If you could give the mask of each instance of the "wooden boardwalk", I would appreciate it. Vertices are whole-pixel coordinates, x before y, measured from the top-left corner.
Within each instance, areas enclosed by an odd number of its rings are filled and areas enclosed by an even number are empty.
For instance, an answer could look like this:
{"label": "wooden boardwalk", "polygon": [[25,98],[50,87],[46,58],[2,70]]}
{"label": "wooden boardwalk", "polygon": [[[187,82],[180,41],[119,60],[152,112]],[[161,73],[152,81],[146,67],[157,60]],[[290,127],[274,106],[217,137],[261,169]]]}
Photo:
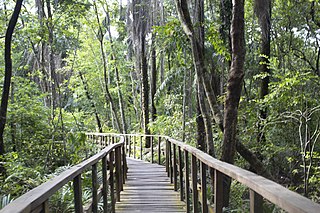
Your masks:
{"label": "wooden boardwalk", "polygon": [[173,183],[172,185],[165,171],[165,167],[155,164],[148,163],[137,159],[127,158],[128,167],[128,171],[126,183],[124,186],[124,190],[121,193],[121,202],[116,202],[116,213],[128,213],[143,212],[148,213],[171,212],[185,212],[185,203],[180,200],[179,193],[174,191]]}

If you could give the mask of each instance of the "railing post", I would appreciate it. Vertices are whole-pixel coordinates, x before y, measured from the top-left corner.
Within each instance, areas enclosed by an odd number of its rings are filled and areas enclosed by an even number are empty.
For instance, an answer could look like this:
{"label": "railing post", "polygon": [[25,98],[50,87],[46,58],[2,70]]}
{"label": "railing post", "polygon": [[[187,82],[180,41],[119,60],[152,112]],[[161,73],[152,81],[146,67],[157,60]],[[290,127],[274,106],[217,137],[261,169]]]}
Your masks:
{"label": "railing post", "polygon": [[262,196],[254,191],[255,190],[250,189],[250,213],[262,213],[263,211],[263,200]]}
{"label": "railing post", "polygon": [[143,153],[142,140],[143,136],[141,134],[140,139],[140,159],[141,161],[143,157]]}
{"label": "railing post", "polygon": [[172,158],[172,154],[171,143],[170,141],[168,145],[169,153],[169,169],[170,183],[173,183],[173,173]]}
{"label": "railing post", "polygon": [[74,196],[74,203],[75,213],[83,213],[82,197],[81,174],[78,174],[73,180]]}
{"label": "railing post", "polygon": [[92,165],[92,211],[93,213],[97,213],[98,211],[98,203],[97,192],[98,188],[97,175],[97,164],[93,164],[95,165]]}
{"label": "railing post", "polygon": [[186,208],[186,212],[189,213],[190,211],[190,197],[189,193],[190,189],[189,182],[189,166],[188,151],[186,150],[184,150],[184,155],[185,171],[185,196]]}
{"label": "railing post", "polygon": [[121,155],[120,155],[121,153],[119,152],[119,148],[116,148],[115,151],[115,163],[116,171],[115,169],[116,175],[115,173],[116,179],[116,196],[117,202],[120,202],[120,198],[121,184],[122,180],[121,173]]}
{"label": "railing post", "polygon": [[153,163],[154,159],[154,146],[153,148],[154,141],[154,137],[152,136],[150,136],[150,141],[151,145],[150,143],[151,153],[151,163]]}
{"label": "railing post", "polygon": [[110,151],[109,158],[109,168],[110,174],[109,172],[110,176],[109,174],[110,191],[111,207],[111,212],[114,213],[115,211],[115,205],[114,188],[114,167],[113,163],[114,159],[114,151],[112,151],[111,153]]}
{"label": "railing post", "polygon": [[[127,168],[128,170],[127,165],[126,156],[125,147],[123,146],[120,148],[119,149],[122,154],[122,162],[121,160],[120,165],[122,165],[122,181],[121,190],[123,190],[123,184],[125,184],[127,176]],[[122,149],[122,153],[121,151]]]}
{"label": "railing post", "polygon": [[135,136],[132,136],[133,140],[133,156],[136,160],[136,140]]}
{"label": "railing post", "polygon": [[180,200],[183,201],[183,191],[184,193],[183,186],[183,167],[182,152],[180,147],[178,147],[178,151],[179,167],[179,179],[180,187],[179,185],[180,191]]}
{"label": "railing post", "polygon": [[42,209],[41,213],[49,213],[49,202],[47,199],[42,205]]}
{"label": "railing post", "polygon": [[168,139],[166,139],[165,154],[165,163],[167,175],[169,178],[169,143]]}
{"label": "railing post", "polygon": [[[103,201],[103,205],[104,213],[107,213],[108,200],[107,195],[108,189],[108,185],[107,168],[107,156],[104,156],[102,159],[102,168],[103,186],[102,191]],[[113,163],[110,158],[109,160],[109,164],[113,164]],[[113,174],[113,170],[110,169],[110,175]],[[112,182],[111,184],[113,184]]]}
{"label": "railing post", "polygon": [[158,164],[161,165],[161,138],[159,135],[158,140]]}
{"label": "railing post", "polygon": [[201,162],[200,172],[201,174],[201,186],[202,202],[202,213],[206,213],[208,212],[207,197],[207,192],[206,181],[206,177],[207,165],[205,163]]}
{"label": "railing post", "polygon": [[193,203],[193,211],[194,213],[198,213],[198,198],[197,181],[197,158],[192,153],[191,164],[192,181],[192,187]]}
{"label": "railing post", "polygon": [[220,172],[216,170],[215,171],[215,177],[214,182],[215,180],[215,184],[214,189],[215,187],[214,199],[215,213],[222,213],[223,207],[223,174]]}
{"label": "railing post", "polygon": [[176,144],[173,144],[173,172],[174,186],[174,190],[176,191],[178,190],[177,183],[177,164],[176,149]]}
{"label": "railing post", "polygon": [[129,157],[131,157],[131,140],[130,136],[125,136],[125,140],[128,148],[127,147],[128,152],[127,152]]}

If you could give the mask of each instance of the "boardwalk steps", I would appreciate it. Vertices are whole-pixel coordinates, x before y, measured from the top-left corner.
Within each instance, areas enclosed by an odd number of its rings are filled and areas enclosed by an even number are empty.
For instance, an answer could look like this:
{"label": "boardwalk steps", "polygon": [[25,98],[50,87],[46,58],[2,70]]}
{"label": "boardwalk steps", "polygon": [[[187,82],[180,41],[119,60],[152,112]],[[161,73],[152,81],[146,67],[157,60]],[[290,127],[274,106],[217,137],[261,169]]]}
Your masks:
{"label": "boardwalk steps", "polygon": [[141,212],[146,212],[150,213],[155,212],[186,212],[185,207],[185,203],[180,200],[179,193],[174,191],[174,186],[170,182],[170,178],[167,177],[164,166],[149,163],[139,160],[131,158],[127,158],[128,167],[129,169],[128,171],[126,184],[124,185],[124,189],[121,193],[121,201],[116,203],[116,212],[122,213]]}

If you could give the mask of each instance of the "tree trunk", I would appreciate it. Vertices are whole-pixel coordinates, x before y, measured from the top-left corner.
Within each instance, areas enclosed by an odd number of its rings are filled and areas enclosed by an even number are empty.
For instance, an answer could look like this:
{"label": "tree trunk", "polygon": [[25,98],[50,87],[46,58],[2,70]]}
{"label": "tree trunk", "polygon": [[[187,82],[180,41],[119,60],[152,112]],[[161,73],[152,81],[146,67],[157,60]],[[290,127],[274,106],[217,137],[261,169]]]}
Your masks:
{"label": "tree trunk", "polygon": [[[236,149],[237,123],[238,107],[240,99],[242,87],[242,82],[244,75],[245,48],[244,35],[244,0],[233,0],[233,15],[231,27],[232,56],[231,66],[228,79],[226,99],[224,109],[224,137],[222,149],[222,160],[229,163],[233,164]],[[228,206],[229,202],[230,183],[230,179],[228,177],[228,181],[224,181],[226,184],[224,196],[224,206]]]}
{"label": "tree trunk", "polygon": [[85,93],[89,102],[90,102],[91,106],[94,111],[94,114],[96,119],[98,130],[101,134],[103,132],[100,118],[99,117],[96,107],[96,106],[89,92],[89,89],[87,83],[84,78],[84,77],[80,70],[79,73],[79,75],[81,80],[84,87]]}
{"label": "tree trunk", "polygon": [[[260,40],[261,40],[260,54],[259,73],[267,75],[261,80],[260,91],[260,99],[264,99],[269,92],[269,76],[271,72],[269,68],[270,49],[270,45],[271,39],[270,40],[271,20],[271,0],[255,0],[255,12],[258,17],[261,30],[261,36]],[[260,110],[260,117],[258,125],[258,137],[257,139],[258,143],[265,142],[265,135],[263,131],[264,126],[263,122],[267,117],[267,109],[265,108]]]}
{"label": "tree trunk", "polygon": [[[2,157],[5,153],[4,139],[3,136],[6,123],[7,114],[7,110],[9,98],[10,88],[12,73],[12,68],[11,49],[12,37],[18,18],[20,13],[23,0],[17,0],[16,3],[15,7],[8,25],[7,30],[5,36],[5,73],[3,86],[2,93],[0,109],[0,156]],[[0,174],[6,173],[5,172],[5,170],[2,164],[0,164]]]}
{"label": "tree trunk", "polygon": [[110,93],[108,85],[107,70],[106,57],[104,49],[103,38],[103,32],[98,14],[96,3],[94,1],[94,7],[97,21],[99,28],[98,38],[100,45],[100,50],[102,58],[104,75],[105,90],[106,94],[105,93],[106,102],[110,102],[111,112],[114,118],[118,131],[121,132],[120,128],[119,121],[116,108],[112,97]]}
{"label": "tree trunk", "polygon": [[156,91],[157,75],[156,58],[155,41],[155,36],[153,33],[152,37],[152,41],[151,60],[151,80],[150,84],[151,94],[151,117],[152,121],[156,121],[155,120],[157,116],[157,111],[155,105],[155,95]]}

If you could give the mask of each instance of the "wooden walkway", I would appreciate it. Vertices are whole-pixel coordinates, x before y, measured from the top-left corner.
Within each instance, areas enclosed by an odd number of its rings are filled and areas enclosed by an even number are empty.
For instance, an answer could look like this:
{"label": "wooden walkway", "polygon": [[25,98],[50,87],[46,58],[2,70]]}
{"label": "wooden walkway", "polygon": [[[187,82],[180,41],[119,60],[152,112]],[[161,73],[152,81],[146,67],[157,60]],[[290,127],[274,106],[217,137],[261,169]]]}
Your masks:
{"label": "wooden walkway", "polygon": [[185,212],[185,203],[180,200],[179,193],[174,191],[174,186],[171,184],[164,167],[156,164],[147,163],[147,162],[131,158],[127,158],[128,167],[128,171],[126,183],[124,186],[124,190],[121,193],[121,202],[116,202],[116,213],[128,213],[143,212],[148,213],[171,212]]}

